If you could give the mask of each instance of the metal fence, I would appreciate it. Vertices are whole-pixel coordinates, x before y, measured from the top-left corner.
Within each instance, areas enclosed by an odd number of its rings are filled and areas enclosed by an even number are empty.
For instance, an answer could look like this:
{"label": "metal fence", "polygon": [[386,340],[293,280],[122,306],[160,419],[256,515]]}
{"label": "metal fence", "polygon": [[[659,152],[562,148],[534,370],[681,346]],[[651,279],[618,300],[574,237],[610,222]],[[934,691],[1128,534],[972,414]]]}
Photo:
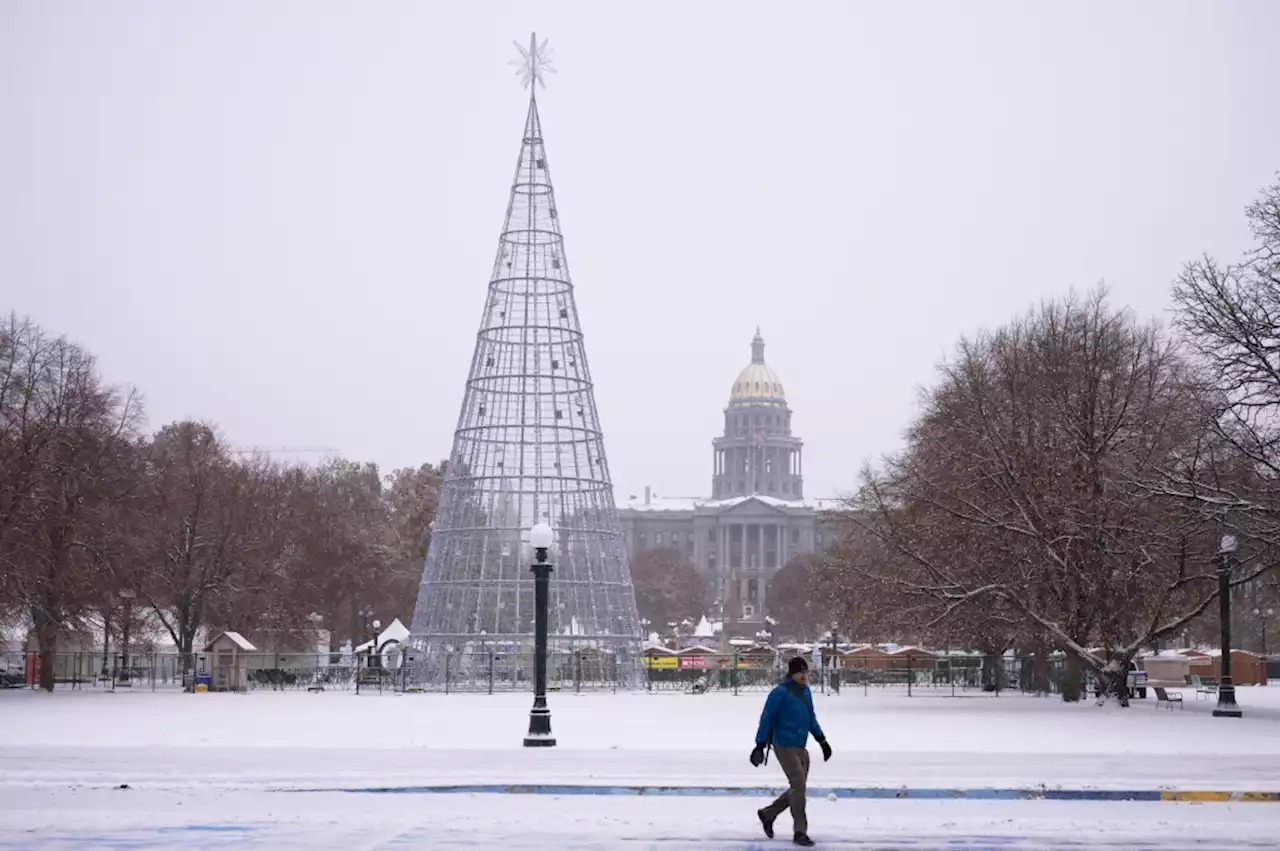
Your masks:
{"label": "metal fence", "polygon": [[[842,659],[840,664],[810,671],[810,687],[821,692],[861,689],[867,695],[874,689],[901,688],[907,695],[976,692],[998,694],[1003,691],[1016,690],[1028,693],[1060,693],[1066,673],[1061,658],[1041,665],[1040,677],[1036,676],[1035,657],[965,656],[922,661],[873,659],[863,660]],[[718,691],[757,691],[770,689],[785,676],[785,664],[781,657],[762,664],[758,657],[722,654],[691,657],[658,657],[646,660],[646,689],[653,691],[682,691],[695,693]],[[1082,678],[1082,689],[1089,684]]]}
{"label": "metal fence", "polygon": [[[121,654],[85,653],[57,653],[52,656],[55,688],[83,689],[144,688],[152,691],[181,688],[184,680],[195,668],[179,654],[148,654],[130,655],[127,661]],[[40,653],[12,653],[0,653],[0,688],[37,687],[42,658]]]}
{"label": "metal fence", "polygon": [[[423,662],[410,661],[395,672],[399,682],[396,687],[405,691],[477,692],[530,691],[532,687],[535,653],[530,652],[506,652],[494,650],[474,650],[430,656]],[[624,652],[604,653],[592,649],[576,650],[555,649],[549,654],[547,668],[547,691],[617,691],[644,688],[640,656]]]}
{"label": "metal fence", "polygon": [[[534,656],[533,652],[458,651],[437,657],[430,667],[413,659],[387,667],[381,657],[355,659],[342,654],[268,653],[239,653],[228,671],[209,653],[132,655],[92,653],[56,653],[53,660],[55,688],[76,689],[194,690],[201,683],[211,690],[361,690],[415,692],[474,692],[531,691]],[[553,653],[548,661],[548,691],[614,691],[644,688],[638,655],[606,654],[585,650]],[[42,657],[37,653],[0,653],[0,688],[37,688]]]}
{"label": "metal fence", "polygon": [[[139,654],[59,653],[54,656],[55,687],[74,689],[193,690],[198,683],[238,690],[328,690],[469,693],[528,691],[532,689],[533,653],[467,649],[438,657],[430,668],[412,659],[395,667],[369,666],[366,659],[327,653],[242,653],[236,658],[237,674],[217,679],[213,654]],[[565,692],[645,690],[659,692],[763,691],[773,687],[784,675],[785,660],[733,654],[654,658],[582,650],[554,652],[548,660],[548,690]],[[1060,693],[1067,672],[1061,658],[1042,663],[1037,677],[1035,657],[969,656],[921,660],[843,659],[840,665],[810,672],[814,691],[901,690],[910,695],[933,695],[1016,690],[1029,693]],[[0,653],[0,688],[38,687],[39,655],[34,653]],[[1089,691],[1093,684],[1082,674],[1081,690]]]}

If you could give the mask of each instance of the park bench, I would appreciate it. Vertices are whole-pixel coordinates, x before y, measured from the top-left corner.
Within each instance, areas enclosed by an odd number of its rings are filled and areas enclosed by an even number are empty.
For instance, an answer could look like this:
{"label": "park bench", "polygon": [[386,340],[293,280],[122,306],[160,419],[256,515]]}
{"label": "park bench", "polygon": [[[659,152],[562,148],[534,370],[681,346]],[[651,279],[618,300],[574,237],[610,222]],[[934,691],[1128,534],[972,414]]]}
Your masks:
{"label": "park bench", "polygon": [[1191,683],[1196,689],[1197,701],[1203,696],[1217,695],[1218,690],[1218,684],[1213,681],[1206,681],[1199,675],[1190,675]]}
{"label": "park bench", "polygon": [[1157,701],[1156,705],[1158,710],[1163,706],[1172,711],[1175,704],[1181,709],[1183,706],[1183,698],[1180,692],[1175,692],[1169,693],[1163,686],[1155,686],[1154,691]]}

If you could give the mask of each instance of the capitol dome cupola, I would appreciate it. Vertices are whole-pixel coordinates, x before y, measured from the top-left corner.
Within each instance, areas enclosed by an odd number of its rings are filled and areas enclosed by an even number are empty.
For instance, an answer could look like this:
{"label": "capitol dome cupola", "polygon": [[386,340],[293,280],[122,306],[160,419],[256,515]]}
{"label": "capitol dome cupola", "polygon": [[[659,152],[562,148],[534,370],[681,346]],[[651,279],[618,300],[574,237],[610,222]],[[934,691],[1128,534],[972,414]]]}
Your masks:
{"label": "capitol dome cupola", "polygon": [[747,405],[786,406],[785,392],[781,381],[777,374],[765,363],[764,352],[765,344],[758,327],[751,344],[752,356],[750,364],[741,371],[733,384],[729,401],[731,407]]}
{"label": "capitol dome cupola", "polygon": [[713,495],[718,498],[758,495],[790,500],[803,499],[803,475],[801,465],[802,441],[791,433],[791,415],[781,378],[765,363],[763,338],[758,328],[751,343],[752,360],[739,374],[733,384],[725,414],[724,434],[714,439]]}

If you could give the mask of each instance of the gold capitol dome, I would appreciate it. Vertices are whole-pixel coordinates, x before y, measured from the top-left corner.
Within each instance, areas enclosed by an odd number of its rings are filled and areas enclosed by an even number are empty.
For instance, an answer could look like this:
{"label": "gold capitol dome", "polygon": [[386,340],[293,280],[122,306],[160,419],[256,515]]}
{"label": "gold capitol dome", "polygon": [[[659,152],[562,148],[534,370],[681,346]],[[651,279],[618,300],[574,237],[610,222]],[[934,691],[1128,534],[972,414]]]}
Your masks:
{"label": "gold capitol dome", "polygon": [[750,364],[740,372],[733,385],[729,401],[730,406],[757,405],[772,405],[782,407],[786,406],[785,390],[779,377],[764,361],[764,342],[758,327],[752,342],[752,359]]}

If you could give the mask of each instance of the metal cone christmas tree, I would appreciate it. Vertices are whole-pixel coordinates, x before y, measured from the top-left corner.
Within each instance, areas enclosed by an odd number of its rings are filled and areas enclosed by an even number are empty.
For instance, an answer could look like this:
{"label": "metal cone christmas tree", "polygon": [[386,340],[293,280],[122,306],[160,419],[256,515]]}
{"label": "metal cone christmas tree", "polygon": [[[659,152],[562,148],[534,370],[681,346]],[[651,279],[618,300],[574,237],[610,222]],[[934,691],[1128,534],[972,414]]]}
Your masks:
{"label": "metal cone christmas tree", "polygon": [[520,73],[531,90],[521,149],[436,517],[411,628],[412,670],[423,685],[529,686],[534,626],[534,585],[528,536],[532,525],[543,521],[555,529],[549,611],[552,677],[630,685],[638,672],[640,631],[628,559],[615,502],[533,88],[549,68],[544,45],[533,43],[522,54]]}

